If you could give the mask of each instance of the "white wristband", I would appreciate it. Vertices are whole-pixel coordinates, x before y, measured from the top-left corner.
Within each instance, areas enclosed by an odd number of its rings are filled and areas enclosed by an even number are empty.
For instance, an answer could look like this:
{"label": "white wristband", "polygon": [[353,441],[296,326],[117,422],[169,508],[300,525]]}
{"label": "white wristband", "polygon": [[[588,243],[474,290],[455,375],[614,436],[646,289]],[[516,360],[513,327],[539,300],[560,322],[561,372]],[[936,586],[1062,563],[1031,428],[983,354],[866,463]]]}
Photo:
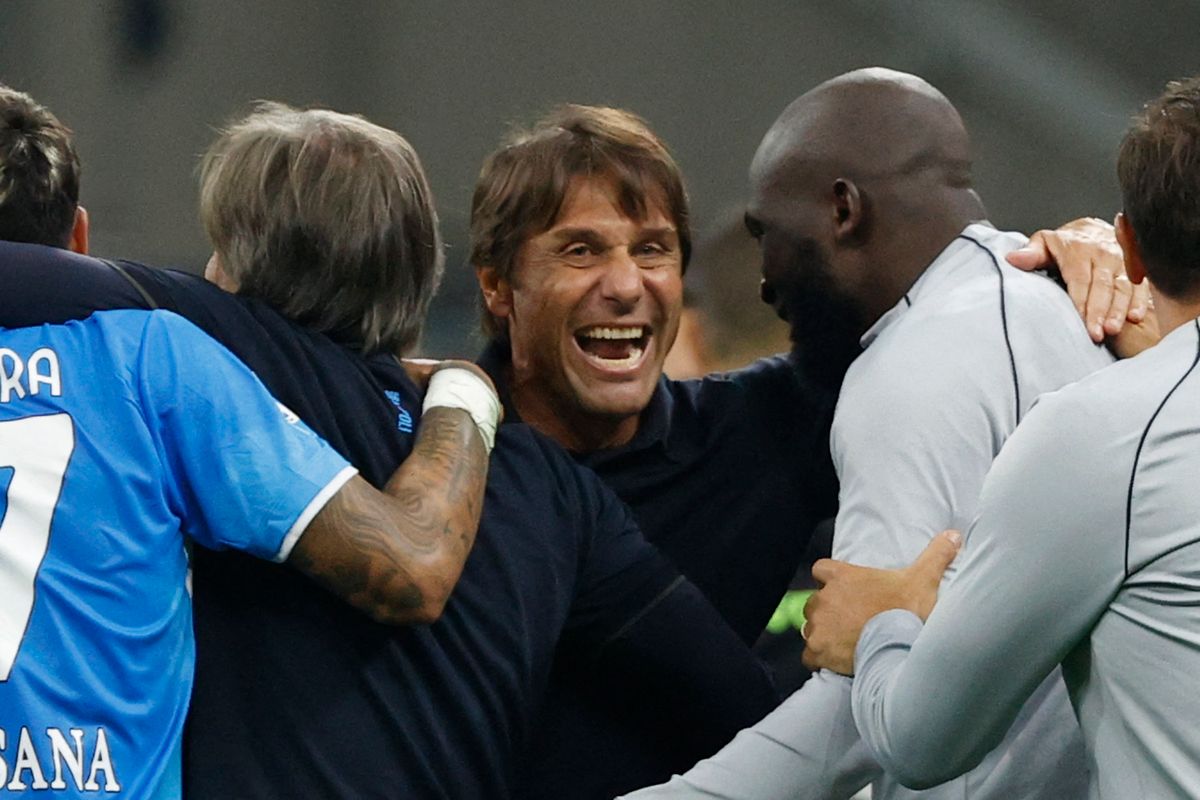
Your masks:
{"label": "white wristband", "polygon": [[474,421],[489,455],[493,447],[501,406],[497,395],[489,384],[470,370],[457,367],[447,367],[432,373],[423,404],[423,411],[436,407],[457,408],[468,412]]}

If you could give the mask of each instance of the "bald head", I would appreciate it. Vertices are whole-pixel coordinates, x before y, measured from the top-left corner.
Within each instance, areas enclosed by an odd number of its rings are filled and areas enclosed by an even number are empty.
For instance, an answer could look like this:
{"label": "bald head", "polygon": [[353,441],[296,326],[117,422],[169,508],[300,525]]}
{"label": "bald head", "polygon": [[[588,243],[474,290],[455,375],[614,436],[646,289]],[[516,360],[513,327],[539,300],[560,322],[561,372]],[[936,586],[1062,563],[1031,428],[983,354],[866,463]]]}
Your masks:
{"label": "bald head", "polygon": [[[968,135],[956,110],[941,93],[917,76],[874,67],[847,73],[815,87],[787,107],[765,136],[751,166],[752,195],[745,224],[760,242],[763,258],[764,298],[792,323],[794,341],[806,338],[804,327],[825,331],[835,322],[845,326],[846,352],[853,352],[860,334],[900,299],[927,265],[971,222],[985,217],[982,205],[972,189]],[[826,335],[820,347],[831,349]]]}
{"label": "bald head", "polygon": [[767,133],[755,157],[751,177],[756,180],[785,177],[795,180],[813,180],[835,174],[860,182],[928,176],[952,188],[970,188],[970,164],[969,137],[956,110],[938,90],[917,76],[881,68],[868,68],[843,74],[817,86],[790,104]]}

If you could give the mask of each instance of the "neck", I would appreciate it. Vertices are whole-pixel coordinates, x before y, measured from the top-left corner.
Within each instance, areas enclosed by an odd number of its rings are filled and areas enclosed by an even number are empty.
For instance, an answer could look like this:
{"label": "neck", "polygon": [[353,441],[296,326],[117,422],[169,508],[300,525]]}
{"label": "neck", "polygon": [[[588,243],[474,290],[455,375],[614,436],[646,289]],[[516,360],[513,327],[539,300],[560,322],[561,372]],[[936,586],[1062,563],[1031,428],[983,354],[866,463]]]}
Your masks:
{"label": "neck", "polygon": [[873,260],[877,268],[871,270],[875,275],[887,277],[879,283],[880,290],[876,301],[868,311],[868,328],[901,300],[923,273],[972,220],[967,215],[959,213],[945,213],[927,217],[917,226],[909,219],[900,219],[875,253]]}
{"label": "neck", "polygon": [[1155,296],[1155,311],[1159,325],[1160,334],[1164,336],[1181,326],[1191,322],[1200,316],[1200,298],[1189,300],[1176,300],[1165,296],[1160,293]]}
{"label": "neck", "polygon": [[638,429],[640,415],[614,416],[587,413],[575,407],[565,408],[553,401],[553,395],[531,381],[517,379],[510,368],[509,392],[511,401],[523,422],[556,442],[570,452],[585,453],[621,446],[631,441]]}

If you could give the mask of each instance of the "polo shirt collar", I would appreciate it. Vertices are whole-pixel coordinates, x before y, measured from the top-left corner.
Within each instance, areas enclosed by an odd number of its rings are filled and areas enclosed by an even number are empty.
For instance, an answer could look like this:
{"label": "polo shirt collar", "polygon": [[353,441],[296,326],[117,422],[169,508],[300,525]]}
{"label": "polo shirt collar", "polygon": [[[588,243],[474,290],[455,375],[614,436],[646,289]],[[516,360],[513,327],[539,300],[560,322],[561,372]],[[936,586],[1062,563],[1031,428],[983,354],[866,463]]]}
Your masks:
{"label": "polo shirt collar", "polygon": [[507,369],[511,363],[511,350],[508,343],[496,338],[492,338],[488,342],[483,351],[477,359],[476,364],[485,371],[491,379],[496,389],[500,401],[504,409],[504,422],[522,422],[520,416],[511,399],[510,387],[507,382]]}
{"label": "polo shirt collar", "polygon": [[[637,431],[629,442],[620,446],[582,454],[589,465],[602,463],[629,453],[638,452],[657,446],[661,447],[666,455],[671,456],[675,449],[669,445],[672,413],[675,401],[666,376],[661,376],[648,405],[642,412]],[[491,339],[476,362],[492,379],[505,411],[505,422],[523,422],[511,398],[510,386],[507,381],[509,367],[511,363],[511,348],[503,340]]]}
{"label": "polo shirt collar", "polygon": [[963,263],[962,253],[974,251],[974,246],[968,238],[976,240],[990,238],[995,229],[985,221],[970,224],[931,262],[896,305],[883,314],[860,338],[860,345],[865,350],[889,327],[902,317],[920,298],[937,293],[943,282],[943,278]]}

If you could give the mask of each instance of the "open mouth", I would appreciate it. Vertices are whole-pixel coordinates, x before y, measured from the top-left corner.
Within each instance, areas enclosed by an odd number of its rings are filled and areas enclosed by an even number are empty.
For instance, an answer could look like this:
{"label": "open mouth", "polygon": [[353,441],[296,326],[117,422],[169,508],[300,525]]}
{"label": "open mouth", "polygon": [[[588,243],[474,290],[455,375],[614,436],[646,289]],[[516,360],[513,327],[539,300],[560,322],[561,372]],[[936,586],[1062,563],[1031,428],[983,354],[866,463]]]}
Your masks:
{"label": "open mouth", "polygon": [[650,336],[650,329],[646,326],[591,326],[575,332],[574,337],[581,351],[595,363],[609,369],[629,368],[638,364],[645,352]]}

